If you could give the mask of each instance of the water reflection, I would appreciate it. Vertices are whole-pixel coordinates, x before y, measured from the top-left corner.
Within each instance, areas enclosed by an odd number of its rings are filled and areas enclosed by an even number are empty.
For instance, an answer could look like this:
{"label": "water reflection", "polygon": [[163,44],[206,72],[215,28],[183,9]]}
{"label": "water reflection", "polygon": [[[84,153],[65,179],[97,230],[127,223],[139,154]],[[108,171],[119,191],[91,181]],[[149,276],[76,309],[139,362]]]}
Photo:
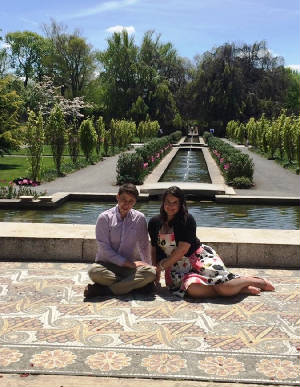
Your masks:
{"label": "water reflection", "polygon": [[[212,202],[205,202],[189,201],[188,206],[189,210],[195,218],[198,226],[203,227],[251,228],[274,229],[299,229],[299,208],[296,206],[241,205],[220,204]],[[54,210],[0,210],[0,221],[15,222],[69,223],[88,224],[95,224],[99,213],[115,205],[115,203],[103,202],[70,202],[66,203],[62,206]],[[160,205],[160,201],[151,201],[143,203],[137,203],[135,208],[144,213],[147,219],[159,213]]]}

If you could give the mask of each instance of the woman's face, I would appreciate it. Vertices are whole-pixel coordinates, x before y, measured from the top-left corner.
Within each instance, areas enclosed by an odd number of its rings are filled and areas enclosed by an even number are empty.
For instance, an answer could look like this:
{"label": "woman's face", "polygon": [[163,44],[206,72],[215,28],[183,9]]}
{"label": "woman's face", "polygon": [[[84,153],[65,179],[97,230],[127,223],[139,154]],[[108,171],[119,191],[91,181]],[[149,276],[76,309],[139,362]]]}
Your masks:
{"label": "woman's face", "polygon": [[180,208],[180,202],[178,198],[170,194],[168,194],[165,199],[164,204],[164,209],[169,218],[173,218],[178,212]]}

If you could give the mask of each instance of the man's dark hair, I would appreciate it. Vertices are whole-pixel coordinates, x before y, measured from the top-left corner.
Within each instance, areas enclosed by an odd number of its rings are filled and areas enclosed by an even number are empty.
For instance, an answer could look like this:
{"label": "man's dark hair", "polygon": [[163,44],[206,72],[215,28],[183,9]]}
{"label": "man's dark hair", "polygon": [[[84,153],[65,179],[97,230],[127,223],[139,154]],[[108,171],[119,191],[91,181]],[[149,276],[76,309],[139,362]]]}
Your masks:
{"label": "man's dark hair", "polygon": [[131,183],[126,183],[122,185],[119,188],[118,194],[121,195],[123,193],[131,194],[132,195],[137,199],[139,195],[139,193],[135,185]]}

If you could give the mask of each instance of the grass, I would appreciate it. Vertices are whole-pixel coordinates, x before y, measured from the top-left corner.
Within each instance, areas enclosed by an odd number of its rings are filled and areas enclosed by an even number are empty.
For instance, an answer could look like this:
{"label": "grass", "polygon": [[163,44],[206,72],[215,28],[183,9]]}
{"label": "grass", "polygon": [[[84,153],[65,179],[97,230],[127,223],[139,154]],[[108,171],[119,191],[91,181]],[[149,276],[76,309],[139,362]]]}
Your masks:
{"label": "grass", "polygon": [[[26,158],[24,157],[5,156],[0,158],[0,185],[3,186],[8,185],[9,182],[19,177],[28,177],[30,174],[29,164]],[[44,157],[42,165],[46,169],[53,169],[54,167],[53,159],[50,157]]]}
{"label": "grass", "polygon": [[[46,156],[52,156],[53,152],[52,154],[51,146],[49,145],[44,145],[43,148],[43,155]],[[26,156],[27,154],[26,148],[20,148],[19,150],[15,150],[10,154],[15,155],[21,155]],[[69,156],[69,152],[67,146],[66,149],[64,151],[63,156]],[[83,157],[84,157],[84,154],[81,149],[79,155]],[[94,155],[96,155],[96,151],[94,149],[93,154]]]}
{"label": "grass", "polygon": [[[9,182],[19,177],[30,177],[30,166],[26,157],[19,157],[22,156],[26,156],[26,149],[23,148],[18,151],[14,151],[14,155],[7,155],[3,157],[0,157],[0,186],[7,186]],[[90,163],[86,161],[82,151],[75,166],[73,163],[66,149],[64,153],[61,170],[63,174],[68,174],[90,165]],[[41,182],[50,181],[54,180],[58,177],[52,157],[43,157],[41,175]],[[47,145],[44,145],[43,156],[52,156],[51,146]],[[99,157],[94,149],[92,157],[93,161],[96,162],[100,161],[104,152],[102,149]],[[114,153],[110,147],[108,151],[109,156],[117,154],[122,151],[115,147]]]}

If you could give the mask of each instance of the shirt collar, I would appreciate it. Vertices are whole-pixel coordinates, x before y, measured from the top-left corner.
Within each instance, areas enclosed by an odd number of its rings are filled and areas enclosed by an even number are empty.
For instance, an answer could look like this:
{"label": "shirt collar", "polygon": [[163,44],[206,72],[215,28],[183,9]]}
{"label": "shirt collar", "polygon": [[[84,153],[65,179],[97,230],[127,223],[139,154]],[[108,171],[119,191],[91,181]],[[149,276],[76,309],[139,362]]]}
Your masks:
{"label": "shirt collar", "polygon": [[133,216],[133,212],[132,209],[128,212],[125,218],[123,220],[120,213],[118,203],[115,207],[115,212],[118,220],[121,221],[128,219],[132,220]]}

